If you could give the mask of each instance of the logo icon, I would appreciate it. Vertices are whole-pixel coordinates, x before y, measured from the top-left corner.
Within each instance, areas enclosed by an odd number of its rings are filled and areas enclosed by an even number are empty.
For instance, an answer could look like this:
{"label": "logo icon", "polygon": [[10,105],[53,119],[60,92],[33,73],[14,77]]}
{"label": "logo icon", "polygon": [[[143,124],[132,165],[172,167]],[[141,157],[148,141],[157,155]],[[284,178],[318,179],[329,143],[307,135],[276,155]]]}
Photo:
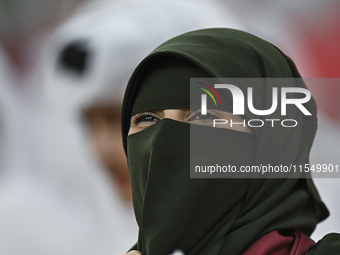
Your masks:
{"label": "logo icon", "polygon": [[[311,98],[311,92],[304,88],[288,87],[281,87],[281,115],[285,117],[287,110],[286,112],[287,105],[294,105],[306,116],[311,114],[306,108],[303,104],[308,102]],[[227,89],[231,92],[233,99],[233,115],[244,115],[245,109],[245,97],[241,89],[234,85],[228,84],[215,84],[215,88],[220,89]],[[248,109],[254,114],[260,116],[269,115],[273,113],[278,107],[278,88],[273,86],[272,91],[272,105],[269,109],[263,110],[255,109],[253,102],[253,88],[248,86],[247,91],[247,101]],[[201,98],[201,111],[202,115],[206,115],[207,109],[207,95],[202,93]],[[205,86],[212,91],[218,98],[222,107],[222,102],[220,96],[214,88],[207,84],[200,82],[196,82]],[[306,96],[302,98],[288,98],[287,93],[298,93],[303,94]],[[206,89],[200,87],[196,87],[210,95],[214,102],[216,107],[217,104],[215,99],[211,92]]]}
{"label": "logo icon", "polygon": [[[203,85],[208,88],[206,89],[205,88],[197,87],[197,88],[202,90],[208,94],[213,100],[215,104],[216,107],[217,105],[215,98],[209,90],[206,90],[209,89],[210,89],[217,97],[222,107],[222,104],[223,106],[221,99],[219,95],[215,89],[209,85],[201,82],[196,82],[199,84]],[[201,113],[202,115],[206,115],[207,111],[207,96],[206,94],[202,94],[201,97]]]}

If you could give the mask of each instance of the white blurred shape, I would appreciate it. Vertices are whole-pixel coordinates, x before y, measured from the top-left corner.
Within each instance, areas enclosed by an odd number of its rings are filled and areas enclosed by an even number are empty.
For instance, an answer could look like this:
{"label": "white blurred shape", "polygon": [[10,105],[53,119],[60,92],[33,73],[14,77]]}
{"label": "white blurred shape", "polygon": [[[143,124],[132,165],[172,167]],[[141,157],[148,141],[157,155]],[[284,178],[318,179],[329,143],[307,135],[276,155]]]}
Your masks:
{"label": "white blurred shape", "polygon": [[12,79],[5,54],[0,50],[0,73],[2,80],[0,84],[0,215],[0,254],[23,255],[46,255],[83,254],[87,255],[108,254],[122,254],[131,246],[136,237],[131,237],[130,231],[125,231],[129,220],[125,209],[119,206],[120,202],[108,181],[104,173],[94,162],[89,155],[82,138],[73,122],[56,112],[45,103],[23,100]]}
{"label": "white blurred shape", "polygon": [[[57,31],[51,39],[51,44],[47,47],[45,59],[43,63],[44,85],[47,98],[60,108],[64,108],[66,112],[71,112],[92,103],[98,103],[121,104],[124,90],[131,73],[140,61],[155,48],[165,41],[177,35],[193,30],[211,27],[226,27],[244,29],[235,14],[225,8],[221,9],[215,4],[205,0],[195,1],[191,0],[183,1],[175,0],[169,1],[150,0],[144,1],[134,0],[112,2],[106,1],[94,2],[84,6],[68,21]],[[69,72],[60,65],[60,55],[63,49],[74,42],[82,42],[89,52],[86,72],[81,75]]]}

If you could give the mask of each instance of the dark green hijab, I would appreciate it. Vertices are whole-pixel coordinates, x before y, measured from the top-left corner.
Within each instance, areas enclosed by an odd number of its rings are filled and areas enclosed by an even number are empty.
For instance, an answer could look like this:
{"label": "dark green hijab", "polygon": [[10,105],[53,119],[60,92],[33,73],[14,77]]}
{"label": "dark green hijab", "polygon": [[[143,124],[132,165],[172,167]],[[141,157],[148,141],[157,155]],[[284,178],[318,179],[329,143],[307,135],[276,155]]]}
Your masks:
{"label": "dark green hijab", "polygon": [[[190,124],[165,119],[138,133],[128,136],[131,116],[142,111],[181,108],[189,108],[189,78],[204,77],[255,78],[301,78],[294,63],[275,46],[255,36],[241,31],[220,28],[194,31],[173,38],[161,45],[142,61],[133,74],[127,86],[122,113],[122,128],[124,148],[127,153],[133,193],[133,201],[136,217],[139,227],[139,236],[137,244],[134,248],[148,255],[158,255],[169,254],[179,248],[187,255],[200,254],[240,254],[262,236],[274,230],[290,231],[299,230],[310,236],[317,223],[328,217],[328,212],[310,178],[304,179],[189,179],[190,151]],[[310,100],[305,106],[313,115],[308,118],[296,111],[291,113],[299,122],[299,126],[295,128],[263,128],[255,130],[250,134],[230,130],[214,129],[218,134],[231,144],[241,141],[244,146],[237,149],[243,153],[230,152],[237,161],[262,162],[276,164],[308,164],[309,153],[317,127],[315,100]],[[263,86],[255,100],[266,109],[271,100],[266,97],[271,88]],[[254,117],[247,111],[244,118],[249,119]],[[201,130],[212,127],[196,127]],[[295,86],[306,87],[300,83]]]}

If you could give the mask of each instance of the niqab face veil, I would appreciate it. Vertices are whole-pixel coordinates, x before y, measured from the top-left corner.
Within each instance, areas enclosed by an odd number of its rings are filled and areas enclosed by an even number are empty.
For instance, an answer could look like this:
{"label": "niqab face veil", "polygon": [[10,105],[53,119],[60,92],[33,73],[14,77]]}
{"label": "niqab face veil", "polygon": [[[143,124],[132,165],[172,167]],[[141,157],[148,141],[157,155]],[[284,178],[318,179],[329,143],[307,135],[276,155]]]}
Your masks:
{"label": "niqab face veil", "polygon": [[[311,179],[190,179],[189,167],[190,163],[190,124],[165,119],[138,133],[128,136],[131,116],[142,111],[169,109],[190,108],[189,89],[190,78],[207,77],[228,78],[301,78],[293,62],[273,45],[253,35],[240,31],[222,28],[199,30],[184,34],[169,40],[157,48],[137,67],[128,84],[123,105],[122,120],[123,140],[128,159],[133,192],[133,200],[136,217],[139,227],[139,239],[135,248],[147,255],[169,254],[180,248],[186,255],[201,254],[240,254],[262,236],[274,230],[290,231],[299,230],[310,236],[318,222],[328,217],[328,211],[320,199]],[[235,161],[233,164],[254,164],[261,162],[300,164],[308,163],[309,151],[313,141],[316,129],[316,107],[313,99],[304,105],[315,117],[307,118],[297,112],[293,113],[300,123],[297,128],[253,130],[253,134],[224,129],[215,128],[212,134],[217,132],[225,146],[226,156]],[[261,95],[253,100],[260,100],[259,104],[265,104],[271,101],[264,96],[273,88],[263,86]],[[250,113],[246,113],[245,118],[251,118]],[[198,129],[214,128],[197,126]],[[295,86],[305,86],[303,83]]]}

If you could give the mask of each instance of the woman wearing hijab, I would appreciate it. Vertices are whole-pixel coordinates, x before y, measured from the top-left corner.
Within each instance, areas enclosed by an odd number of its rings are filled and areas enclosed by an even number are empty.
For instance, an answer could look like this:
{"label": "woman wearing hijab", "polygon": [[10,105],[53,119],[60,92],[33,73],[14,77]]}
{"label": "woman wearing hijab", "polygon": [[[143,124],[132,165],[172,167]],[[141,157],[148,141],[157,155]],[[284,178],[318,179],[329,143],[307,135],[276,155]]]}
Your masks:
{"label": "woman wearing hijab", "polygon": [[[236,165],[257,165],[261,164],[284,165],[290,164],[299,165],[308,163],[309,153],[316,130],[316,106],[313,98],[303,105],[313,116],[305,116],[297,107],[289,109],[287,118],[295,118],[299,123],[295,128],[272,127],[268,125],[258,128],[236,130],[188,125],[211,119],[202,113],[190,114],[190,78],[301,78],[293,62],[277,48],[264,40],[245,32],[229,29],[216,28],[190,32],[171,39],[161,45],[140,63],[130,78],[125,95],[122,113],[122,126],[123,142],[129,165],[135,214],[139,227],[138,243],[132,248],[146,255],[169,254],[179,249],[185,254],[247,254],[297,254],[337,254],[340,250],[340,238],[338,234],[329,234],[316,244],[309,237],[318,223],[328,216],[328,210],[321,200],[310,176],[295,175],[291,178],[190,179],[190,133],[194,131],[208,136],[204,144],[200,144],[209,157],[215,157],[208,150],[213,147],[208,138],[214,138],[213,142],[225,151],[225,157]],[[271,95],[272,84],[256,84],[261,87],[254,92],[254,105],[262,109],[269,109],[272,103]],[[246,120],[264,118],[268,116],[257,116],[247,110],[242,118]],[[276,110],[270,117],[277,119],[282,117]],[[305,89],[303,82],[295,82],[294,86]],[[240,88],[245,95],[247,86],[241,83]],[[286,86],[278,84],[279,88]]]}

